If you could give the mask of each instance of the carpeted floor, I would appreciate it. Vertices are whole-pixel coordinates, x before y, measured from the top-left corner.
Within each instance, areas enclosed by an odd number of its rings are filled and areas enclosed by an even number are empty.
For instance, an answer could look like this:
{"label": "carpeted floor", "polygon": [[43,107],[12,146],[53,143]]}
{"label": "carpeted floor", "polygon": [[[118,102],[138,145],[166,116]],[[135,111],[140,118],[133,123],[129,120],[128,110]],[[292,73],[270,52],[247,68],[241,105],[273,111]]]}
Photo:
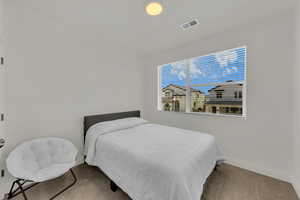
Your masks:
{"label": "carpeted floor", "polygon": [[[293,188],[290,184],[268,177],[260,175],[226,164],[222,164],[209,178],[206,184],[202,200],[298,200],[297,196]],[[130,200],[130,198],[123,192],[120,189],[115,193],[110,190],[110,181],[99,169],[85,165],[81,165],[73,169],[79,179],[75,186],[57,198],[57,200]],[[65,175],[65,176],[39,185],[27,192],[29,200],[46,200],[63,186],[69,184],[72,180],[70,174]],[[23,200],[23,197],[20,195],[14,198],[16,200]]]}

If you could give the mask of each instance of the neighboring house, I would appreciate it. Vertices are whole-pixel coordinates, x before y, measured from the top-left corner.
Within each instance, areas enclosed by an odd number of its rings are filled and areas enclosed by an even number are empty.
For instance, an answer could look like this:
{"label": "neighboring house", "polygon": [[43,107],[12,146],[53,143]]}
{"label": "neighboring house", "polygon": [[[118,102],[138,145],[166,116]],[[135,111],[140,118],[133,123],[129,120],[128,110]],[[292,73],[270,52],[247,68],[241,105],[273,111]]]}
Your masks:
{"label": "neighboring house", "polygon": [[206,98],[206,112],[212,113],[227,114],[236,114],[241,115],[242,113],[242,106],[243,84],[231,84],[227,85],[219,85],[209,90],[208,93],[209,93]]}
{"label": "neighboring house", "polygon": [[[168,111],[172,111],[185,112],[186,106],[186,88],[177,85],[171,84],[162,89],[162,100],[163,110]],[[205,100],[205,96],[200,90],[192,89],[191,92],[191,103],[192,111],[202,111],[206,108],[204,106]]]}

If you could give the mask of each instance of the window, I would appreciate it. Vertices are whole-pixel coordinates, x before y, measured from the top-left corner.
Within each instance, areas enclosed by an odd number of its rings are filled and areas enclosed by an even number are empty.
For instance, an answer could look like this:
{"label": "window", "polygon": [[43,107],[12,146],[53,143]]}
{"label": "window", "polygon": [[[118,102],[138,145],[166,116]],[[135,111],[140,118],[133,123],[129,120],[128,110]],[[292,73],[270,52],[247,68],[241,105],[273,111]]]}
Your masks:
{"label": "window", "polygon": [[166,93],[165,91],[165,96],[167,97],[171,97],[171,95],[172,97],[171,92],[167,91]]}
{"label": "window", "polygon": [[229,113],[229,107],[224,108],[227,110],[224,112]]}
{"label": "window", "polygon": [[239,91],[239,98],[242,98],[242,91]]}
{"label": "window", "polygon": [[216,98],[220,99],[221,97],[222,99],[222,92],[220,91],[216,91]]}
{"label": "window", "polygon": [[242,47],[188,59],[172,63],[159,66],[159,84],[158,107],[159,110],[193,113],[203,113],[229,115],[234,115],[245,116],[246,114],[245,102],[246,80],[246,47]]}

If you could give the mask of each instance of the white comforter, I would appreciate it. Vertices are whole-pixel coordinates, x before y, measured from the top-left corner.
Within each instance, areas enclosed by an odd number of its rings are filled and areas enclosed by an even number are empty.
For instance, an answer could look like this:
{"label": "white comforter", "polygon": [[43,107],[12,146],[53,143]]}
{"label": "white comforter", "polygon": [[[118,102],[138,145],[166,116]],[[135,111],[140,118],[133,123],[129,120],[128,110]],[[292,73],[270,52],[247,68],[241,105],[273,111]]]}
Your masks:
{"label": "white comforter", "polygon": [[107,122],[108,126],[92,126],[88,132],[86,140],[86,147],[87,163],[91,165],[97,166],[105,173],[134,200],[200,200],[204,184],[207,178],[213,170],[215,163],[222,159],[214,137],[207,134],[154,124],[150,124],[143,120],[140,120],[136,123],[130,123],[126,126],[125,124],[117,127]]}

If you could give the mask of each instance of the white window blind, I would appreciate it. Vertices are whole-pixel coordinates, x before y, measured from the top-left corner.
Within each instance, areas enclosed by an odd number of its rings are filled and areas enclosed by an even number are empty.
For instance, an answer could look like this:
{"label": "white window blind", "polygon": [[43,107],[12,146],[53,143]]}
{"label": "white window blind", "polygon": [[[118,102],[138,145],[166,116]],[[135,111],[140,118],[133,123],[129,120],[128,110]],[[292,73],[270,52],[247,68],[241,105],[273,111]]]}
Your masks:
{"label": "white window blind", "polygon": [[203,113],[225,115],[229,115],[246,116],[246,67],[246,47],[238,47],[240,48],[231,49],[202,56],[188,59],[168,64],[162,65],[158,67],[159,84],[158,99],[158,109],[164,111],[184,112],[193,113]]}

